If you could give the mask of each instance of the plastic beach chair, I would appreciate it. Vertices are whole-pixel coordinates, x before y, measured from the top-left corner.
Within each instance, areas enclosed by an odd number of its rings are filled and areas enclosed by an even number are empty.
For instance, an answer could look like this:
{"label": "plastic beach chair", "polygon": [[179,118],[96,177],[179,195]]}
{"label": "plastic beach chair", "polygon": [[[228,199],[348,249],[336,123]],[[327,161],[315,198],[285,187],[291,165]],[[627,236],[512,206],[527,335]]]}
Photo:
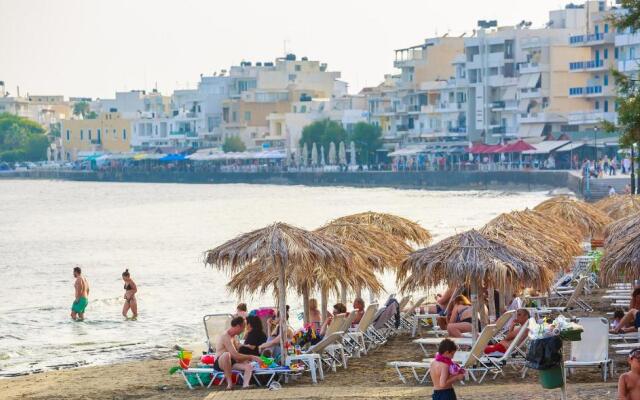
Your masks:
{"label": "plastic beach chair", "polygon": [[377,305],[373,304],[368,306],[357,327],[346,333],[346,335],[356,342],[358,346],[364,354],[367,354],[367,351],[377,343],[377,342],[373,340],[371,335],[368,335],[367,331],[373,320],[377,309]]}
{"label": "plastic beach chair", "polygon": [[217,337],[230,327],[230,323],[233,317],[231,314],[211,314],[203,316],[203,322],[207,339],[208,352],[213,353],[215,350],[215,341]]}
{"label": "plastic beach chair", "polygon": [[[564,368],[570,371],[575,368],[590,367],[598,367],[602,368],[603,379],[606,381],[608,372],[612,370],[613,364],[608,353],[609,348],[608,323],[606,319],[598,317],[599,318],[578,318],[576,322],[582,326],[584,330],[581,335],[581,340],[577,341],[571,342],[571,351],[570,360],[564,362]],[[607,368],[611,365],[610,369]]]}
{"label": "plastic beach chair", "polygon": [[522,360],[524,360],[524,351],[521,350],[526,342],[525,338],[528,334],[528,330],[525,325],[520,328],[517,334],[510,344],[506,352],[502,355],[497,357],[485,355],[482,360],[493,366],[492,373],[494,374],[493,379],[496,379],[497,376],[501,374],[504,376],[504,372],[503,367],[507,365],[511,365],[515,367],[515,363],[516,355],[519,355]]}

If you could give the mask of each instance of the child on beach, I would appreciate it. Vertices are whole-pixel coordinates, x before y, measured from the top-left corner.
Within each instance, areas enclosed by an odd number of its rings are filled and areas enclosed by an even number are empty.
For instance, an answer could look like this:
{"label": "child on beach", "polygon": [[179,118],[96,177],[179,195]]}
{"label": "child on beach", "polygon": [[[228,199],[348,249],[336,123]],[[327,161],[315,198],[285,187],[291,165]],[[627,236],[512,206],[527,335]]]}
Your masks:
{"label": "child on beach", "polygon": [[620,376],[618,384],[618,399],[623,400],[640,400],[640,349],[634,349],[629,355],[628,361],[631,369],[630,371],[625,373]]}
{"label": "child on beach", "polygon": [[624,311],[620,309],[619,309],[614,312],[613,319],[611,323],[611,329],[613,330],[617,330],[620,324],[622,319],[624,316]]}
{"label": "child on beach", "polygon": [[439,345],[437,354],[434,362],[432,363],[430,373],[434,387],[434,391],[432,397],[433,400],[457,400],[453,385],[455,382],[464,380],[465,372],[461,367],[452,360],[457,348],[456,344],[451,339],[444,339]]}

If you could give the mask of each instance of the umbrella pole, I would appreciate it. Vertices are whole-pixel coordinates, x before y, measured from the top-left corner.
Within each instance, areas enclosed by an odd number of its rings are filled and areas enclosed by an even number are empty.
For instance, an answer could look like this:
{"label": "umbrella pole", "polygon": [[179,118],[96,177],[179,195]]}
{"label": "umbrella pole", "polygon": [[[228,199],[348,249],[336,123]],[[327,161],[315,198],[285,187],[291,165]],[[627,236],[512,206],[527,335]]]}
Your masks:
{"label": "umbrella pole", "polygon": [[323,323],[325,321],[327,317],[328,301],[328,296],[326,288],[322,288],[321,291],[321,301],[322,311],[321,311]]}
{"label": "umbrella pole", "polygon": [[278,301],[279,299],[279,331],[280,335],[281,357],[281,365],[287,365],[286,362],[287,353],[286,344],[288,333],[287,327],[286,310],[285,267],[283,263],[280,263]]}
{"label": "umbrella pole", "polygon": [[495,292],[493,286],[494,285],[489,285],[487,290],[488,294],[487,303],[488,301],[489,317],[489,323],[494,323],[497,317],[495,305]]}
{"label": "umbrella pole", "polygon": [[303,289],[303,303],[304,323],[305,325],[309,323],[310,321],[309,299],[309,288],[305,286]]}
{"label": "umbrella pole", "polygon": [[346,302],[347,296],[347,291],[346,284],[343,282],[341,282],[341,289],[340,302],[346,305],[347,301]]}
{"label": "umbrella pole", "polygon": [[478,285],[476,281],[474,281],[471,288],[471,292],[472,312],[473,312],[472,319],[472,340],[474,344],[477,340],[478,334]]}

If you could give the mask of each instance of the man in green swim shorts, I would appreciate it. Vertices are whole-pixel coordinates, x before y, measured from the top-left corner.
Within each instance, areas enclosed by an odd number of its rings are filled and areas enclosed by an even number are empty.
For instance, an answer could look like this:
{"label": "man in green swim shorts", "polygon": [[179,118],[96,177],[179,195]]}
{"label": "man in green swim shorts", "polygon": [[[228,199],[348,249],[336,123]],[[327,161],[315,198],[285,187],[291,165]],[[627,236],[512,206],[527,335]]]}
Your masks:
{"label": "man in green swim shorts", "polygon": [[76,279],[74,284],[75,292],[75,300],[72,305],[71,310],[71,318],[74,320],[84,320],[84,316],[85,310],[88,304],[89,286],[88,281],[82,276],[81,267],[74,267],[73,274]]}

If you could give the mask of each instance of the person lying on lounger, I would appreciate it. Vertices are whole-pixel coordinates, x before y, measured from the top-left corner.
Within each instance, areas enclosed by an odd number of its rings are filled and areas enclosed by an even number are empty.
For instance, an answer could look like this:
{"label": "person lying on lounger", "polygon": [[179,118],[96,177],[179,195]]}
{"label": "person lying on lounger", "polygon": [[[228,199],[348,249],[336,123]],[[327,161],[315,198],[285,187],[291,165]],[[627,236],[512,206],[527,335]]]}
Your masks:
{"label": "person lying on lounger", "polygon": [[[521,329],[527,329],[527,323],[530,317],[530,312],[526,309],[520,309],[516,311],[515,319],[512,322],[504,339],[494,345],[487,346],[484,351],[486,355],[501,355],[505,353],[513,341],[517,336]],[[524,335],[521,339],[524,340]]]}

